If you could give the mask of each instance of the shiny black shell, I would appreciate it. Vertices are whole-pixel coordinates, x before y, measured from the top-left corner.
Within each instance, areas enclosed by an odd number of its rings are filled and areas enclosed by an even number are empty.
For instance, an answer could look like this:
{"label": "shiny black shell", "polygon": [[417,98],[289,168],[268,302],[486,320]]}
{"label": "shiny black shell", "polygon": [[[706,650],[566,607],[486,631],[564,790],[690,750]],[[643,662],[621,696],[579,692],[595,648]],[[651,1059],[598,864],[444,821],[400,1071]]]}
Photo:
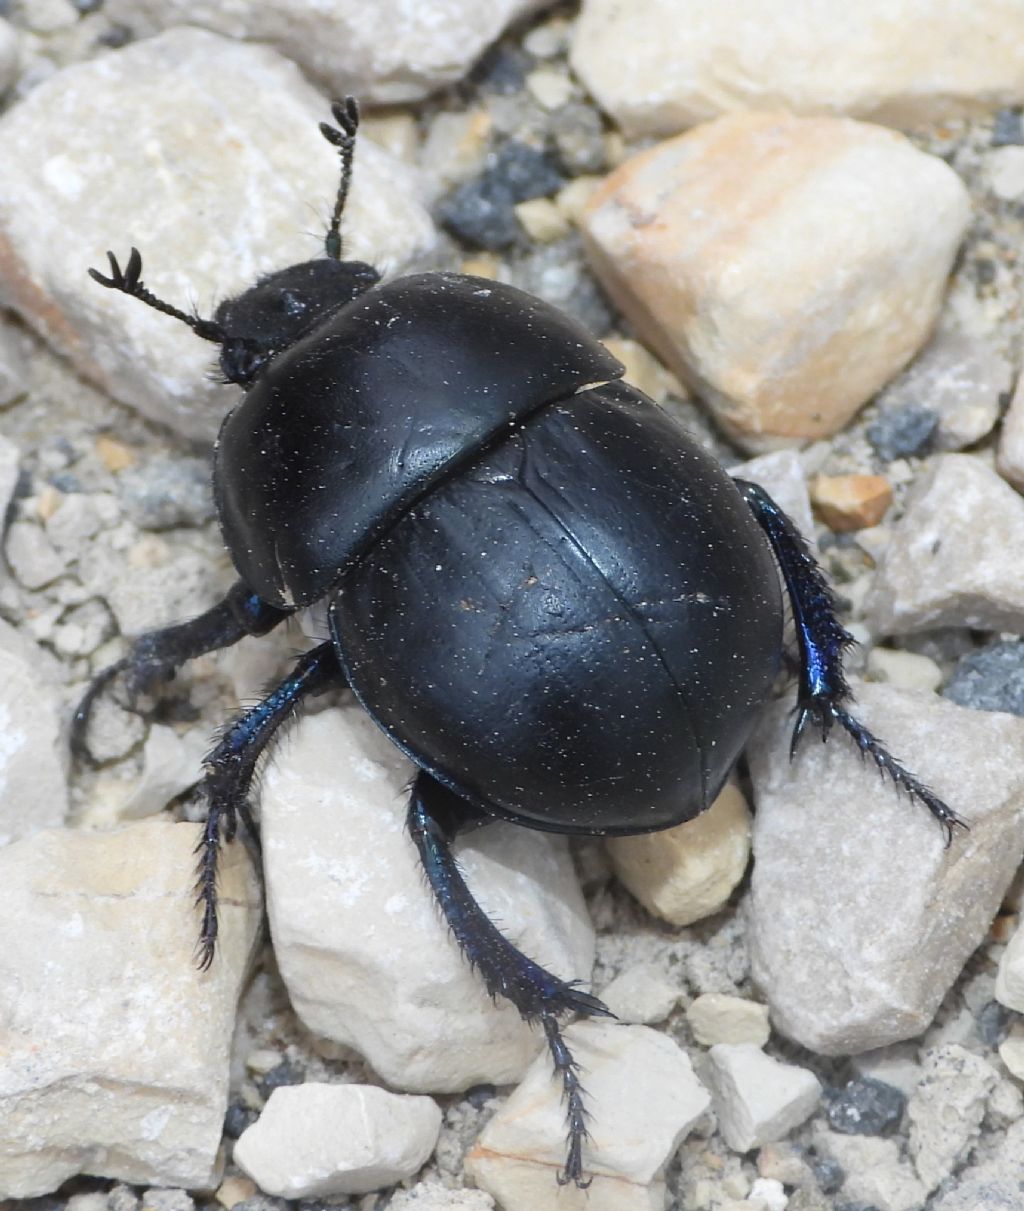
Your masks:
{"label": "shiny black shell", "polygon": [[331,593],[332,633],[348,682],[372,717],[413,760],[482,811],[557,832],[633,833],[663,828],[696,815],[712,802],[738,756],[778,670],[782,625],[781,588],[768,543],[726,471],[649,399],[617,379],[622,368],[601,346],[562,314],[511,287],[454,275],[422,275],[374,288],[276,359],[222,426],[215,479],[225,537],[242,579],[274,605],[304,604]]}

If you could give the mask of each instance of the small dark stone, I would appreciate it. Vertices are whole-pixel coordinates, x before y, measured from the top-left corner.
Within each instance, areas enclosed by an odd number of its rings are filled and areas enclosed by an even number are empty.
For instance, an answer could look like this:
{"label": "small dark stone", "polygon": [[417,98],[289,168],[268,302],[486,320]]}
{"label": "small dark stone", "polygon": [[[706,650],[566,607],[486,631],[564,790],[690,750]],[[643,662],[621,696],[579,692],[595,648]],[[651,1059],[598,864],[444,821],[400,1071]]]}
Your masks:
{"label": "small dark stone", "polygon": [[72,0],[72,4],[78,12],[84,15],[97,11],[102,7],[104,0]]}
{"label": "small dark stone", "polygon": [[828,1095],[829,1101],[826,1112],[829,1124],[833,1129],[844,1134],[881,1135],[896,1129],[902,1117],[906,1100],[904,1094],[892,1085],[869,1077],[849,1081],[842,1089],[833,1091]]}
{"label": "small dark stone", "polygon": [[942,692],[943,696],[959,705],[978,710],[1005,712],[1024,716],[1024,642],[1012,640],[993,643],[962,656]]}
{"label": "small dark stone", "polygon": [[939,425],[939,415],[924,405],[909,404],[883,411],[876,420],[867,427],[866,437],[878,454],[886,463],[897,458],[920,456],[928,451]]}
{"label": "small dark stone", "polygon": [[835,1192],[840,1188],[845,1180],[845,1172],[837,1161],[827,1158],[823,1158],[810,1161],[813,1174],[821,1191],[826,1194]]}
{"label": "small dark stone", "polygon": [[992,138],[992,144],[996,146],[1015,145],[1024,144],[1024,124],[1021,109],[1001,109],[996,114]]}
{"label": "small dark stone", "polygon": [[234,1103],[229,1106],[224,1119],[224,1135],[230,1139],[238,1139],[245,1130],[255,1122],[258,1117],[257,1112],[239,1103]]}
{"label": "small dark stone", "polygon": [[979,286],[988,286],[995,280],[997,273],[996,263],[992,259],[985,257],[978,257],[972,263],[973,276]]}
{"label": "small dark stone", "polygon": [[997,1001],[993,1000],[985,1004],[978,1013],[976,1019],[976,1028],[979,1038],[988,1046],[994,1048],[999,1046],[1007,1035],[1014,1016],[1012,1011]]}
{"label": "small dark stone", "polygon": [[493,250],[502,249],[516,242],[522,235],[522,229],[514,213],[514,206],[519,202],[551,193],[559,188],[563,179],[545,152],[511,139],[492,158],[486,170],[478,177],[464,184],[443,199],[438,208],[438,219],[449,231],[470,246]]}
{"label": "small dark stone", "polygon": [[305,1077],[305,1072],[300,1066],[289,1060],[285,1059],[257,1080],[257,1085],[264,1098],[268,1097],[275,1088],[303,1084]]}
{"label": "small dark stone", "polygon": [[483,91],[504,95],[512,95],[524,89],[525,76],[532,66],[532,59],[517,46],[497,45],[488,50],[477,63],[469,75],[469,82]]}
{"label": "small dark stone", "polygon": [[475,1109],[479,1110],[483,1108],[489,1100],[496,1096],[496,1089],[494,1085],[488,1084],[481,1084],[471,1087],[465,1094],[466,1099]]}
{"label": "small dark stone", "polygon": [[115,23],[98,35],[97,42],[101,45],[113,49],[119,49],[127,45],[134,40],[134,33],[131,28],[123,24]]}
{"label": "small dark stone", "polygon": [[81,482],[75,474],[67,471],[57,473],[50,478],[51,485],[59,491],[66,494],[70,494],[81,493],[83,490]]}

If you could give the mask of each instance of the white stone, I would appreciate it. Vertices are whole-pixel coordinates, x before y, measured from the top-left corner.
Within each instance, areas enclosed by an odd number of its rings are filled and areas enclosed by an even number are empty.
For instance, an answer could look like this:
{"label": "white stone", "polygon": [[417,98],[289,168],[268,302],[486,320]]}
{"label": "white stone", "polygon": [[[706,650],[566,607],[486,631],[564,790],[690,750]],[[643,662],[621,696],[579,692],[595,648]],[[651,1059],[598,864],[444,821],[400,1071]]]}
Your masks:
{"label": "white stone", "polygon": [[752,1202],[762,1201],[768,1211],[786,1211],[789,1200],[782,1183],[776,1180],[767,1178],[757,1178],[751,1188],[749,1197]]}
{"label": "white stone", "polygon": [[438,88],[461,79],[481,53],[498,38],[506,26],[539,9],[550,0],[446,0],[372,0],[340,0],[311,4],[306,0],[234,0],[229,6],[218,0],[107,0],[103,10],[108,19],[127,23],[141,35],[177,25],[199,25],[238,39],[267,43],[301,66],[309,76],[322,81],[330,95],[354,94],[365,103],[391,104],[418,99]]}
{"label": "white stone", "polygon": [[[0,266],[0,301],[17,310],[85,375],[119,400],[192,437],[211,438],[238,389],[210,382],[215,347],[141,303],[97,286],[85,274],[90,265],[106,271],[104,250],[111,247],[123,261],[134,243],[143,253],[146,286],[184,310],[195,301],[206,315],[217,301],[250,286],[260,274],[321,255],[320,217],[329,214],[337,184],[338,158],[319,133],[318,123],[330,117],[327,102],[287,61],[268,48],[231,41],[193,28],[178,30],[64,69],[37,86],[0,120]],[[422,187],[414,170],[360,139],[343,232],[346,254],[391,273],[432,250],[437,233],[418,200]]]}
{"label": "white stone", "polygon": [[1000,958],[994,997],[1003,1004],[1019,1013],[1024,1013],[1024,925],[1020,924]]}
{"label": "white stone", "polygon": [[782,108],[799,113],[845,113],[902,126],[936,122],[955,114],[985,111],[1024,100],[1024,14],[1018,5],[1000,0],[950,0],[938,7],[928,0],[862,0],[851,8],[840,0],[792,0],[768,9],[756,0],[631,0],[627,6],[614,0],[585,0],[571,52],[571,64],[601,105],[628,134],[669,134],[724,113],[743,109]]}
{"label": "white stone", "polygon": [[951,454],[938,458],[931,471],[917,485],[881,559],[865,604],[871,625],[878,634],[899,634],[942,627],[969,627],[982,630],[1024,630],[1024,562],[1007,557],[1007,553],[1024,548],[1024,500],[978,457],[964,454]]}
{"label": "white stone", "polygon": [[909,1152],[920,1178],[930,1193],[965,1159],[970,1147],[979,1137],[989,1095],[998,1079],[998,1072],[984,1059],[955,1044],[931,1049],[923,1055],[921,1081],[907,1105],[909,1125]]}
{"label": "white stone", "polygon": [[233,1160],[268,1194],[285,1199],[325,1198],[342,1194],[361,1194],[391,1186],[417,1172],[434,1150],[441,1126],[441,1109],[430,1097],[393,1094],[372,1085],[306,1083],[275,1088],[258,1120],[247,1129],[234,1145]]}
{"label": "white stone", "polygon": [[33,641],[4,622],[0,622],[0,846],[38,831],[63,824],[68,808],[67,756],[62,733],[62,703],[47,663]]}
{"label": "white stone", "polygon": [[606,844],[617,877],[650,912],[676,925],[685,925],[713,914],[722,908],[745,872],[749,857],[750,814],[742,794],[734,784],[727,784],[710,808],[692,820],[663,831],[643,835],[609,838]]}
{"label": "white stone", "polygon": [[724,994],[708,993],[695,998],[685,1012],[696,1042],[706,1046],[722,1043],[737,1044],[742,1043],[762,1047],[770,1037],[768,1006],[743,998]]}
{"label": "white stone", "polygon": [[51,583],[63,574],[65,567],[64,560],[50,542],[44,530],[39,526],[27,521],[14,521],[7,529],[4,552],[8,564],[17,580],[27,589],[39,589]]}
{"label": "white stone", "polygon": [[[408,786],[414,769],[355,703],[301,719],[264,776],[261,814],[269,915],[278,963],[296,1012],[313,1032],[356,1048],[388,1084],[411,1092],[450,1092],[483,1082],[508,1083],[518,1079],[542,1044],[542,1037],[524,1023],[508,1002],[493,1003],[453,940],[428,889],[405,825]],[[588,980],[593,962],[594,936],[563,839],[498,822],[468,835],[456,849],[467,881],[487,912],[524,951],[561,977]]]}
{"label": "white stone", "polygon": [[921,1211],[928,1191],[906,1162],[900,1159],[898,1146],[895,1140],[869,1136],[847,1135],[817,1127],[813,1136],[815,1149],[819,1155],[837,1162],[846,1173],[841,1194],[850,1202],[876,1206],[879,1211]]}
{"label": "white stone", "polygon": [[966,188],[950,167],[893,131],[846,119],[752,113],[718,119],[627,159],[591,196],[581,221],[591,265],[638,335],[702,397],[728,432],[750,450],[764,450],[833,434],[923,346],[936,320],[950,268],[970,217]]}
{"label": "white stone", "polygon": [[451,1188],[435,1181],[427,1181],[395,1192],[388,1204],[389,1211],[491,1211],[495,1206],[494,1200],[485,1191],[468,1188]]}
{"label": "white stone", "polygon": [[775,1028],[821,1054],[848,1055],[912,1037],[923,1032],[965,961],[983,939],[1024,851],[1024,721],[1014,716],[968,710],[931,696],[868,684],[855,686],[855,714],[969,823],[970,832],[958,831],[947,849],[943,832],[923,805],[909,801],[860,758],[852,741],[836,726],[827,745],[808,735],[792,763],[788,751],[793,720],[788,697],[773,705],[748,752],[755,792],[754,855],[748,936],[753,978],[770,1003]]}
{"label": "white stone", "polygon": [[648,1028],[590,1020],[566,1028],[565,1039],[579,1063],[591,1117],[587,1125],[591,1136],[584,1147],[584,1167],[593,1180],[587,1191],[571,1186],[557,1187],[555,1179],[565,1161],[565,1109],[547,1052],[539,1056],[507,1103],[493,1117],[466,1158],[466,1170],[475,1183],[492,1194],[504,1211],[536,1211],[538,1207],[557,1206],[558,1211],[659,1211],[665,1200],[664,1168],[680,1144],[711,1104],[709,1095],[694,1074],[688,1057],[669,1037]]}
{"label": "white stone", "polygon": [[1024,147],[1014,145],[994,148],[986,153],[984,159],[984,173],[989,187],[996,196],[1004,201],[1015,201],[1024,195]]}
{"label": "white stone", "polygon": [[227,1101],[229,1048],[237,998],[257,935],[260,900],[249,860],[240,845],[226,847],[220,873],[220,931],[218,953],[211,970],[200,974],[194,961],[198,921],[194,906],[196,825],[146,821],[105,834],[49,830],[0,850],[0,1190],[0,1198],[26,1198],[49,1193],[74,1174],[84,1173],[138,1183],[193,1187],[216,1185],[217,1159]]}
{"label": "white stone", "polygon": [[10,22],[0,17],[0,97],[4,94],[14,81],[17,75],[19,54],[18,49],[18,36],[17,32]]}
{"label": "white stone", "polygon": [[650,1024],[664,1021],[676,1006],[682,992],[680,984],[670,982],[654,964],[638,963],[626,969],[600,991],[600,998],[611,1012],[622,1022],[636,1024]]}
{"label": "white stone", "polygon": [[893,648],[875,647],[868,653],[866,667],[869,679],[889,683],[902,689],[937,692],[944,681],[943,671],[935,661],[925,655]]}
{"label": "white stone", "polygon": [[194,728],[182,736],[169,726],[152,723],[143,748],[143,765],[141,775],[134,784],[130,793],[118,811],[118,816],[125,820],[145,817],[161,811],[168,803],[197,782],[203,774],[202,760],[214,745],[204,728]]}
{"label": "white stone", "polygon": [[822,1088],[813,1073],[806,1069],[783,1063],[765,1054],[752,1043],[718,1043],[710,1048],[708,1078],[711,1084],[719,1130],[728,1146],[740,1154],[763,1144],[781,1139],[807,1119],[816,1109]]}

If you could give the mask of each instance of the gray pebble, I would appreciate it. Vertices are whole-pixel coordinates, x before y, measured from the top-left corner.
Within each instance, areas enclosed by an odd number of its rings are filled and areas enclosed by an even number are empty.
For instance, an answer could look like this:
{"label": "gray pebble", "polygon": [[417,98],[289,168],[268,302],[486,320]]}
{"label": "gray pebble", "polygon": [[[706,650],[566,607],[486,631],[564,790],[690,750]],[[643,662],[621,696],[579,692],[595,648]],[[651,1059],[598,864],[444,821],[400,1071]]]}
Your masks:
{"label": "gray pebble", "polygon": [[195,1205],[194,1201],[184,1189],[172,1188],[149,1188],[143,1194],[144,1207],[149,1211],[194,1211]]}
{"label": "gray pebble", "polygon": [[124,1184],[118,1183],[111,1188],[107,1195],[107,1202],[109,1211],[137,1211],[139,1204],[138,1196],[132,1188]]}
{"label": "gray pebble", "polygon": [[275,1089],[282,1086],[289,1086],[301,1084],[305,1081],[305,1073],[302,1067],[286,1059],[264,1074],[256,1083],[265,1099]]}
{"label": "gray pebble", "polygon": [[984,1005],[977,1015],[976,1020],[976,1027],[978,1036],[988,1047],[998,1047],[1004,1040],[1009,1031],[1010,1025],[1014,1017],[1013,1012],[997,1001],[991,1000]]}
{"label": "gray pebble", "polygon": [[[229,1106],[225,1116],[224,1125],[224,1135],[230,1139],[238,1139],[244,1131],[255,1122],[258,1117],[257,1112],[235,1101]],[[125,1211],[135,1211],[131,1208],[126,1208]],[[111,1207],[111,1211],[119,1210]]]}
{"label": "gray pebble", "polygon": [[1024,144],[1024,126],[1021,110],[1007,108],[999,110],[996,114],[991,143],[995,146],[1015,145]]}
{"label": "gray pebble", "polygon": [[993,643],[961,657],[942,692],[943,696],[960,705],[978,710],[1006,712],[1024,716],[1024,643],[1014,640]]}
{"label": "gray pebble", "polygon": [[813,1174],[822,1192],[826,1194],[833,1193],[840,1189],[845,1179],[845,1173],[841,1165],[835,1160],[831,1158],[820,1158],[810,1162]]}
{"label": "gray pebble", "polygon": [[893,1086],[872,1078],[864,1077],[849,1081],[842,1089],[831,1094],[827,1110],[828,1123],[835,1130],[845,1134],[879,1135],[891,1132],[899,1125],[905,1106],[905,1098],[902,1092]]}
{"label": "gray pebble", "polygon": [[133,523],[143,530],[164,530],[179,526],[200,526],[213,518],[215,512],[211,488],[211,471],[205,460],[194,458],[157,457],[142,466],[128,469],[118,477],[118,493],[126,513]]}
{"label": "gray pebble", "polygon": [[603,126],[600,117],[594,109],[580,102],[570,102],[553,113],[551,123],[551,136],[561,164],[570,176],[600,173],[606,169],[606,158]]}
{"label": "gray pebble", "polygon": [[924,455],[931,446],[939,424],[939,417],[934,411],[922,405],[910,404],[885,410],[866,429],[867,439],[880,457],[887,463],[898,458]]}

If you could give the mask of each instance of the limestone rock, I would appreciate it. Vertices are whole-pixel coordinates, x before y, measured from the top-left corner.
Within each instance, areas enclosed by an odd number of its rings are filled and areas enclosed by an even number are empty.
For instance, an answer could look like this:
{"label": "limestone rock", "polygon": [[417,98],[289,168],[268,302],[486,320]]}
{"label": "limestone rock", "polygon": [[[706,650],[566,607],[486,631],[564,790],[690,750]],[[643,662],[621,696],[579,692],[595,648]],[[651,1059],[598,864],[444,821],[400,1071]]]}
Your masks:
{"label": "limestone rock", "polygon": [[632,157],[609,176],[588,202],[581,223],[592,266],[641,338],[707,402],[723,426],[748,448],[761,449],[796,439],[816,439],[834,433],[920,349],[935,322],[949,270],[969,218],[966,189],[950,168],[892,131],[850,120],[755,113],[722,118]]}
{"label": "limestone rock", "polygon": [[[358,706],[350,704],[302,719],[264,776],[261,815],[270,923],[279,966],[296,1011],[312,1031],[356,1048],[391,1086],[414,1092],[450,1092],[482,1082],[507,1083],[518,1079],[543,1042],[507,1002],[493,1003],[452,939],[429,892],[405,826],[407,788],[414,769]],[[589,979],[593,961],[594,936],[563,839],[496,822],[467,836],[457,851],[468,883],[492,919],[530,956],[564,978]]]}
{"label": "limestone rock", "polygon": [[252,1177],[265,1193],[285,1199],[327,1198],[342,1194],[361,1194],[391,1186],[417,1172],[434,1150],[441,1125],[441,1109],[428,1097],[398,1095],[370,1085],[309,1083],[274,1088],[260,1118],[239,1137],[232,1156],[236,1164]]}
{"label": "limestone rock", "polygon": [[605,842],[617,876],[649,912],[676,925],[686,925],[720,911],[745,872],[749,856],[750,815],[741,791],[729,783],[707,811],[687,822],[656,833],[610,838]]}
{"label": "limestone rock", "polygon": [[795,0],[768,8],[756,0],[719,0],[714,5],[695,0],[585,0],[571,52],[572,67],[604,108],[629,134],[668,135],[723,113],[776,106],[800,113],[845,113],[901,126],[936,121],[954,115],[1024,102],[1024,16],[1019,7],[996,0],[952,0],[938,7],[926,0],[863,0],[852,8],[837,0]]}
{"label": "limestone rock", "polygon": [[[591,1019],[566,1028],[565,1039],[579,1062],[591,1115],[583,1165],[594,1180],[587,1191],[569,1185],[558,1190],[558,1211],[662,1211],[665,1199],[664,1169],[681,1142],[710,1106],[710,1096],[695,1076],[688,1057],[669,1037],[642,1026],[626,1026]],[[558,1082],[553,1077],[549,1054],[540,1055],[503,1108],[492,1118],[466,1159],[467,1173],[507,1211],[532,1211],[551,1204],[556,1175],[565,1160],[565,1115]]]}
{"label": "limestone rock", "polygon": [[774,705],[749,750],[756,803],[749,929],[752,975],[769,1000],[776,1029],[821,1054],[844,1055],[879,1047],[922,1032],[969,955],[983,939],[1024,850],[1024,721],[1013,716],[967,710],[931,696],[879,685],[856,686],[855,714],[970,823],[970,832],[958,832],[947,849],[943,833],[924,807],[901,796],[859,757],[854,744],[837,729],[825,746],[808,735],[792,764],[787,753],[792,720],[788,699]]}
{"label": "limestone rock", "polygon": [[997,469],[1001,475],[1019,490],[1024,490],[1024,374],[1018,380],[1009,407],[1004,417],[997,456]]}
{"label": "limestone rock", "polygon": [[869,622],[878,634],[899,634],[947,626],[997,630],[1024,630],[1024,565],[1006,554],[1024,548],[1024,500],[979,458],[961,453],[938,458],[932,471],[919,482],[884,553],[865,602]]}
{"label": "limestone rock", "polygon": [[815,1112],[821,1093],[821,1085],[810,1070],[781,1062],[767,1055],[752,1043],[718,1043],[710,1048],[708,1078],[711,1083],[719,1129],[729,1148],[742,1153],[764,1144],[782,1139]]}
{"label": "limestone rock", "polygon": [[760,1048],[768,1041],[770,1034],[767,1007],[754,1001],[725,994],[708,993],[698,996],[687,1008],[686,1015],[696,1042],[706,1046],[721,1044],[750,1044]]}
{"label": "limestone rock", "polygon": [[[1024,1013],[1024,926],[1021,926],[1014,934],[1000,959],[998,970],[995,996],[998,1001],[1019,1013]],[[1022,1062],[1020,1071],[1024,1074],[1024,1062]],[[1024,1047],[1020,1053],[1024,1061]]]}
{"label": "limestone rock", "polygon": [[391,104],[421,98],[430,92],[460,79],[484,50],[499,37],[506,26],[542,7],[548,0],[489,0],[485,5],[469,0],[374,0],[331,0],[330,4],[310,4],[305,0],[236,0],[227,7],[218,0],[107,0],[104,11],[110,19],[123,21],[142,34],[177,25],[200,25],[236,39],[267,43],[326,85],[331,95],[354,94],[363,102]]}
{"label": "limestone rock", "polygon": [[25,1198],[49,1193],[74,1174],[84,1173],[137,1183],[208,1188],[214,1181],[227,1097],[229,1048],[237,998],[255,940],[259,919],[259,896],[244,847],[227,846],[221,866],[220,935],[217,958],[209,972],[199,973],[193,957],[198,923],[193,903],[196,826],[148,821],[107,833],[43,831],[0,852],[0,1198]]}
{"label": "limestone rock", "polygon": [[639,963],[627,968],[600,991],[600,999],[620,1022],[635,1024],[650,1024],[664,1021],[676,1006],[682,991],[678,984],[672,982],[653,964]]}
{"label": "limestone rock", "polygon": [[[39,85],[0,120],[0,302],[17,310],[85,375],[127,405],[192,437],[212,437],[238,389],[211,383],[209,372],[216,349],[164,315],[89,281],[87,267],[105,269],[104,249],[113,248],[123,263],[133,243],[143,252],[146,286],[184,310],[196,299],[205,315],[215,302],[248,287],[263,273],[322,255],[322,241],[308,234],[312,214],[328,214],[336,190],[337,157],[318,132],[318,123],[330,117],[327,102],[302,78],[296,67],[266,47],[233,42],[204,31],[183,28],[57,72]],[[346,255],[392,272],[432,249],[436,232],[417,199],[421,189],[414,173],[366,140],[360,140],[344,231]]]}
{"label": "limestone rock", "polygon": [[19,837],[63,824],[68,809],[67,760],[61,729],[62,704],[45,660],[32,641],[5,622],[0,622],[0,848]]}

